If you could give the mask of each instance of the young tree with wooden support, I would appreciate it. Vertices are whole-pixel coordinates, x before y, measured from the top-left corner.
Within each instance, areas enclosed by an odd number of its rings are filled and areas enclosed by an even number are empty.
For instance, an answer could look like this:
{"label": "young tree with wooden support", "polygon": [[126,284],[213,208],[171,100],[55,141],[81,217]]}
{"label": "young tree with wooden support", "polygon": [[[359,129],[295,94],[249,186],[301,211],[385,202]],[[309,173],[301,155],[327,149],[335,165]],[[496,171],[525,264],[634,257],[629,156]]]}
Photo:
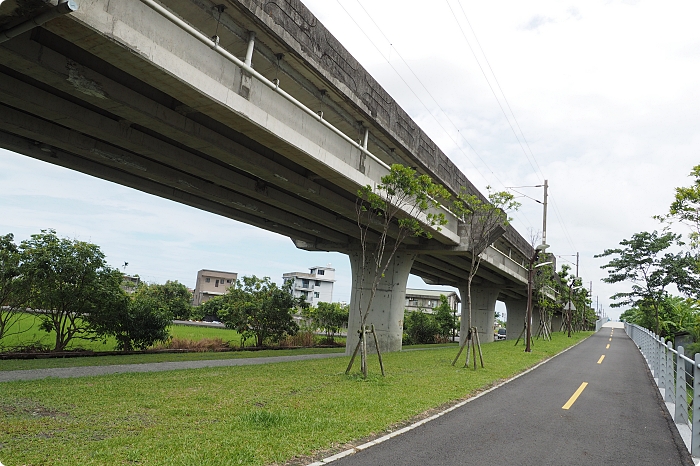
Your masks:
{"label": "young tree with wooden support", "polygon": [[[379,346],[373,325],[366,324],[379,283],[400,246],[408,236],[432,237],[428,228],[434,227],[439,231],[441,226],[446,224],[446,219],[443,213],[436,210],[440,207],[440,200],[449,198],[449,194],[444,187],[433,182],[429,176],[417,173],[414,169],[397,164],[393,164],[388,175],[382,177],[380,183],[373,187],[369,185],[362,187],[359,191],[356,205],[357,223],[360,233],[359,241],[361,250],[361,276],[357,283],[357,301],[360,305],[359,314],[360,322],[359,339],[345,374],[351,370],[359,349],[361,356],[361,369],[364,377],[367,377],[367,334],[372,333],[382,369],[382,376],[384,372]],[[365,281],[369,275],[372,281],[369,287],[369,298],[364,302]]]}
{"label": "young tree with wooden support", "polygon": [[467,278],[467,334],[452,365],[457,362],[466,345],[467,349],[465,367],[468,367],[470,359],[470,344],[474,357],[474,369],[476,369],[476,351],[478,350],[481,366],[484,367],[483,358],[477,328],[472,325],[472,305],[471,286],[482,259],[481,255],[502,233],[511,220],[507,212],[517,210],[521,204],[514,200],[514,196],[510,193],[504,191],[498,192],[490,192],[490,187],[486,187],[489,191],[487,201],[474,194],[467,194],[464,189],[454,201],[451,208],[460,220],[460,235],[465,235],[468,239],[468,251],[471,256],[471,266]]}

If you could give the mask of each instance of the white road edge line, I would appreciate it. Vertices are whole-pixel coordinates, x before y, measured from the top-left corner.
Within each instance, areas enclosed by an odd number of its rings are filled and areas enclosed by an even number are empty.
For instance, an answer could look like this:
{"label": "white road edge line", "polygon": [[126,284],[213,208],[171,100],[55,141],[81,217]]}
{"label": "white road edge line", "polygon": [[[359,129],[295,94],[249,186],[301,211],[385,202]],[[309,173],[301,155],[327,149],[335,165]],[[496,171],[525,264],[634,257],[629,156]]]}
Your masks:
{"label": "white road edge line", "polygon": [[587,338],[578,342],[574,345],[547,359],[519,374],[470,398],[448,408],[441,412],[419,421],[413,424],[397,430],[371,441],[309,464],[306,466],[323,466],[337,460],[356,453],[383,442],[421,426],[428,422],[436,419],[481,397],[493,391],[534,370],[558,356],[575,347],[587,339]]}

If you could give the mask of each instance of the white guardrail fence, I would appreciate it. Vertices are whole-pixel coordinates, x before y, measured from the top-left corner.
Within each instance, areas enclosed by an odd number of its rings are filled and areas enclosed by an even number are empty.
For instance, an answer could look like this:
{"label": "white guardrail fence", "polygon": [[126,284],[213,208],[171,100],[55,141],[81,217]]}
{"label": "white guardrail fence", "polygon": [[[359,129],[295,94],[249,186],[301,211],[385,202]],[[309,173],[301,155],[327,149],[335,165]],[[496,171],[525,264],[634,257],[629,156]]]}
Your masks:
{"label": "white guardrail fence", "polygon": [[686,357],[682,346],[674,349],[672,343],[646,329],[634,324],[625,323],[625,331],[636,344],[645,358],[656,381],[664,400],[685,443],[694,459],[700,457],[700,352],[694,356],[694,360]]}

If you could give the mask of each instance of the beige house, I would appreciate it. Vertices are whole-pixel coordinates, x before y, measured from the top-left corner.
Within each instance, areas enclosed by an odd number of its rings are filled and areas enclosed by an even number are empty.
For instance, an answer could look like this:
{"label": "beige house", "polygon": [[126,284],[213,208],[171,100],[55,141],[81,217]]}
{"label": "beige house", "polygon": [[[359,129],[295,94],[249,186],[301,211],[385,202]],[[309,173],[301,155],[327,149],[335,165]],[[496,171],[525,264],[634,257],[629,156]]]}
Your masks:
{"label": "beige house", "polygon": [[237,273],[209,270],[203,269],[198,271],[195,289],[193,295],[193,305],[197,306],[205,302],[215,296],[223,295],[230,287],[235,285],[237,277]]}
{"label": "beige house", "polygon": [[406,295],[405,310],[408,312],[415,311],[421,309],[428,313],[433,313],[433,309],[440,304],[440,296],[445,295],[452,311],[456,312],[461,301],[457,293],[453,291],[448,291],[412,289],[406,288]]}

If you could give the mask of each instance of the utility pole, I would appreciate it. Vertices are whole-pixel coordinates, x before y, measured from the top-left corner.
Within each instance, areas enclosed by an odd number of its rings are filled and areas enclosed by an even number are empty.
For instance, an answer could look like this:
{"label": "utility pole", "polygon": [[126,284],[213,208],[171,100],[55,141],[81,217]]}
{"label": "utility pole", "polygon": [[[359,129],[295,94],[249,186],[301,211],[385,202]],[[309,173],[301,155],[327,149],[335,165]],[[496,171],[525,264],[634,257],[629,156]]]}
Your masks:
{"label": "utility pole", "polygon": [[542,241],[543,245],[547,244],[546,241],[546,235],[547,213],[547,207],[548,185],[548,180],[544,180],[544,184],[543,186],[544,190],[543,205],[543,218]]}
{"label": "utility pole", "polygon": [[579,277],[579,252],[577,252],[576,255],[576,277]]}

